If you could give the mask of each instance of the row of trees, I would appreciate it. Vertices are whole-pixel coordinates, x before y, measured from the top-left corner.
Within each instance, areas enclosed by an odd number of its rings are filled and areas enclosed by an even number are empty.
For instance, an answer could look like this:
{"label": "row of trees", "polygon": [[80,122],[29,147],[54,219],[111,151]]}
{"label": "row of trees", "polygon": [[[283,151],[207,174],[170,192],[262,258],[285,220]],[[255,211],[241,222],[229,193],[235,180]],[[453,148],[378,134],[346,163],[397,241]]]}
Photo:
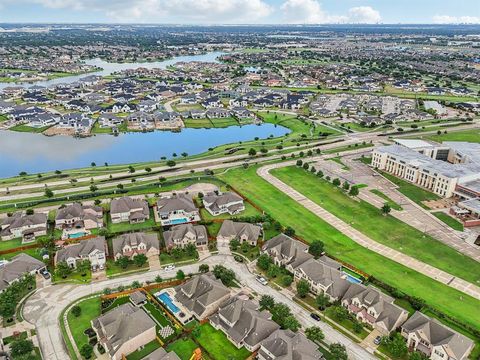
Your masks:
{"label": "row of trees", "polygon": [[11,322],[13,317],[15,313],[16,307],[19,301],[31,290],[35,288],[35,278],[32,274],[27,274],[21,279],[13,283],[6,289],[0,294],[0,316],[7,320],[7,322]]}

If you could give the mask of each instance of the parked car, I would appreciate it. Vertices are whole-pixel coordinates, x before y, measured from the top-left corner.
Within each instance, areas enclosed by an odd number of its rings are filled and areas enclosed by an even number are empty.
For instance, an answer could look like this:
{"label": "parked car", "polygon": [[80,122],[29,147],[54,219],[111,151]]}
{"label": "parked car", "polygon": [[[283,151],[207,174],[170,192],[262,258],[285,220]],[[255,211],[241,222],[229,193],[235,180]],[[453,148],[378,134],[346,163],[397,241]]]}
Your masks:
{"label": "parked car", "polygon": [[40,274],[46,279],[49,279],[51,277],[49,272],[45,269],[41,269],[43,270],[40,270]]}
{"label": "parked car", "polygon": [[169,271],[173,271],[175,269],[175,265],[171,264],[173,265],[169,265],[165,266],[163,270],[169,272]]}
{"label": "parked car", "polygon": [[317,314],[316,313],[312,313],[310,314],[311,318],[312,318],[317,321],[321,321],[321,317]]}
{"label": "parked car", "polygon": [[381,336],[377,336],[374,340],[375,341],[373,341],[375,345],[380,345],[382,338]]}
{"label": "parked car", "polygon": [[256,279],[258,282],[265,286],[269,283],[268,282],[265,278],[261,276],[257,276]]}

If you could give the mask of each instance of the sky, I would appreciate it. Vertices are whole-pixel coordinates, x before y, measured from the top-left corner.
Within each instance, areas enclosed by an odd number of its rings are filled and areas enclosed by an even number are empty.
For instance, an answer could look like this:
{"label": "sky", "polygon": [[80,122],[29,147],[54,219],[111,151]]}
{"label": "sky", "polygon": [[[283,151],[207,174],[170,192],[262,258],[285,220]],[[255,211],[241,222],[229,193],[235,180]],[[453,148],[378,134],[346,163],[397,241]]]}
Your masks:
{"label": "sky", "polygon": [[480,24],[480,0],[300,0],[0,0],[0,23],[28,22],[39,23],[137,23],[178,24],[327,24],[338,23],[373,24],[377,23],[394,24],[402,23],[443,24]]}

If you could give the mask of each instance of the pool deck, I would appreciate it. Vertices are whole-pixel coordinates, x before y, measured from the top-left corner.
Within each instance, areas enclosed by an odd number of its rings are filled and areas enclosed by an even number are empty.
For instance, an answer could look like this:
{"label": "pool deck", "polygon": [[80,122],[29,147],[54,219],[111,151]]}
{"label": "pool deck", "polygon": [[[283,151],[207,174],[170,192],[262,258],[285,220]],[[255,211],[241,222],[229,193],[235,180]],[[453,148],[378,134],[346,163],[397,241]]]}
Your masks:
{"label": "pool deck", "polygon": [[[175,318],[179,321],[184,325],[192,320],[194,317],[190,310],[186,309],[182,304],[175,300],[175,292],[174,288],[168,288],[160,291],[154,294],[154,295],[161,304],[165,306],[175,317]],[[170,298],[172,302],[179,310],[178,312],[174,313],[170,310],[168,304],[165,303],[158,297],[165,292]],[[183,313],[185,316],[180,317],[179,315]]]}

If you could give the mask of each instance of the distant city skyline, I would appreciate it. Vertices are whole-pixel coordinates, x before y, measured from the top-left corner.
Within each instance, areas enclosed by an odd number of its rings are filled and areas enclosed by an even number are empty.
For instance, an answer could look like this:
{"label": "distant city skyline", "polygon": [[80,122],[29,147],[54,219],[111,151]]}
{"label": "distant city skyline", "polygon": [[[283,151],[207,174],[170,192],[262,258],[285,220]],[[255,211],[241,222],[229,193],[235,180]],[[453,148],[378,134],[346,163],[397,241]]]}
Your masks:
{"label": "distant city skyline", "polygon": [[0,0],[0,23],[24,22],[39,23],[125,23],[200,24],[334,24],[338,23],[367,24],[383,23],[388,24],[480,24],[480,2],[476,0],[440,1],[428,0],[289,0],[109,0]]}

